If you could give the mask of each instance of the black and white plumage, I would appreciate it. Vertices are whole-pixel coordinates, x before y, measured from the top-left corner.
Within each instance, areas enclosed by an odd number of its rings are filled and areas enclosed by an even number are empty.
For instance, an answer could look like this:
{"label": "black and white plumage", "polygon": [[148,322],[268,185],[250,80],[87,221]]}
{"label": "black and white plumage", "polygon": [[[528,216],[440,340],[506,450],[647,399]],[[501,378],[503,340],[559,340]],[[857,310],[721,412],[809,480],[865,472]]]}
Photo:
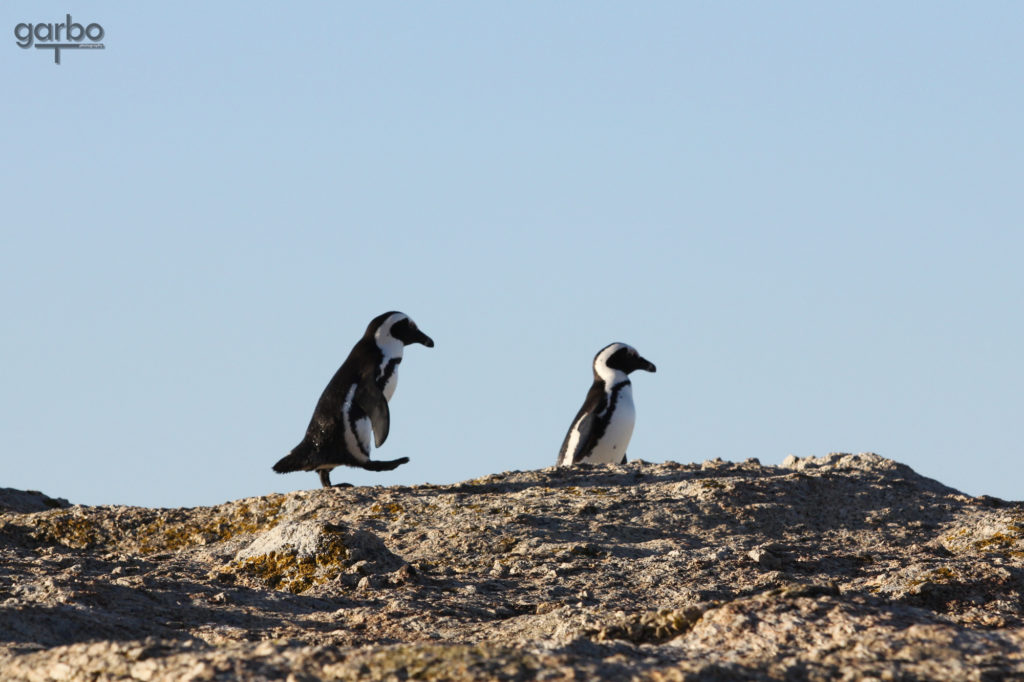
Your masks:
{"label": "black and white plumage", "polygon": [[389,402],[397,385],[397,370],[406,345],[420,343],[428,347],[434,347],[434,341],[422,332],[408,316],[400,312],[392,311],[378,316],[371,321],[364,334],[325,388],[316,406],[304,438],[292,451],[273,466],[273,470],[279,473],[317,470],[323,487],[331,487],[330,471],[338,465],[357,467],[372,471],[388,471],[409,461],[407,457],[384,461],[370,461],[371,437],[378,448],[386,441],[390,426]]}
{"label": "black and white plumage", "polygon": [[593,361],[594,380],[579,411],[573,421],[563,442],[557,462],[557,466],[572,466],[576,464],[620,464],[626,462],[626,451],[635,425],[635,411],[629,374],[638,369],[655,372],[657,368],[626,343],[613,343],[599,351]]}

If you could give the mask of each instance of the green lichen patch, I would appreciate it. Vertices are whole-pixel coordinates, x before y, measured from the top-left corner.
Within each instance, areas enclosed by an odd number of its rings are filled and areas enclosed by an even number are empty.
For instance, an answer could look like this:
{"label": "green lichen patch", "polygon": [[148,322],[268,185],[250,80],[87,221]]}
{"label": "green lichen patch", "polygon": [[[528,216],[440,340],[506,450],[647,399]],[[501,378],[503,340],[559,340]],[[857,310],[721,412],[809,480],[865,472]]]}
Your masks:
{"label": "green lichen patch", "polygon": [[1024,556],[1024,518],[1019,518],[1007,525],[1005,530],[997,532],[987,537],[973,542],[972,546],[976,550],[988,553],[998,553],[1006,556],[1019,557]]}
{"label": "green lichen patch", "polygon": [[187,547],[205,545],[227,540],[240,534],[262,532],[276,526],[285,499],[284,495],[272,495],[225,506],[209,517],[198,516],[188,510],[169,510],[138,530],[139,552],[146,554],[167,551],[174,551]]}
{"label": "green lichen patch", "polygon": [[314,553],[304,556],[295,551],[275,551],[234,561],[221,569],[219,575],[222,580],[238,579],[243,583],[265,588],[288,591],[298,595],[312,587],[335,579],[350,565],[349,552],[340,533],[325,531]]}
{"label": "green lichen patch", "polygon": [[956,572],[950,568],[943,566],[933,571],[929,574],[929,578],[934,582],[952,583],[958,580],[958,576]]}
{"label": "green lichen patch", "polygon": [[670,640],[691,630],[703,614],[703,610],[695,607],[682,609],[666,609],[629,614],[599,628],[583,633],[596,641],[623,640],[638,644],[650,643],[657,644]]}
{"label": "green lichen patch", "polygon": [[958,584],[960,579],[956,571],[946,566],[943,566],[936,569],[923,573],[907,582],[908,586],[912,593],[919,593],[922,587],[937,585],[951,585]]}
{"label": "green lichen patch", "polygon": [[998,532],[987,538],[974,542],[974,547],[982,551],[999,552],[1014,549],[1022,539],[1021,527],[1014,525],[1008,528],[1006,532]]}
{"label": "green lichen patch", "polygon": [[978,555],[995,555],[1017,559],[1024,557],[1024,514],[1017,512],[995,519],[986,519],[984,523],[975,522],[952,529],[941,536],[940,541],[945,549],[955,554]]}
{"label": "green lichen patch", "polygon": [[154,510],[133,508],[75,507],[44,512],[34,517],[28,535],[32,540],[43,544],[60,545],[74,549],[102,549],[127,553],[150,554],[209,544],[226,540],[239,534],[261,532],[276,525],[285,500],[283,494],[270,496],[209,508]]}
{"label": "green lichen patch", "polygon": [[389,503],[382,503],[376,502],[370,506],[370,516],[374,518],[383,518],[395,516],[406,513],[402,505],[393,502]]}
{"label": "green lichen patch", "polygon": [[35,518],[30,534],[31,539],[44,544],[58,544],[75,549],[87,549],[112,545],[113,538],[109,530],[100,523],[96,515],[79,506],[71,509],[57,510],[40,514]]}

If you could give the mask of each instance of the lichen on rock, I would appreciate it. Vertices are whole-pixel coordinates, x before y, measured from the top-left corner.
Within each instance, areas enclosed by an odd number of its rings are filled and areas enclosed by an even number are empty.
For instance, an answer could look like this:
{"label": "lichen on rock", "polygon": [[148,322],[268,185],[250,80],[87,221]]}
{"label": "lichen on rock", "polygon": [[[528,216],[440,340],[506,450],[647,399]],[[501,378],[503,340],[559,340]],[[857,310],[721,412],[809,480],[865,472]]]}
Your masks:
{"label": "lichen on rock", "polygon": [[181,679],[314,680],[405,679],[751,679],[1012,679],[1024,676],[1024,504],[967,496],[878,455],[833,453],[819,458],[791,458],[777,468],[758,461],[648,464],[495,473],[454,485],[382,486],[311,490],[187,509],[76,506],[0,512],[0,669],[5,680]]}
{"label": "lichen on rock", "polygon": [[217,576],[221,581],[234,579],[251,586],[284,590],[297,594],[304,592],[312,587],[338,578],[351,564],[349,551],[340,528],[309,521],[282,524],[254,540],[251,544],[239,551],[234,560],[217,571]]}

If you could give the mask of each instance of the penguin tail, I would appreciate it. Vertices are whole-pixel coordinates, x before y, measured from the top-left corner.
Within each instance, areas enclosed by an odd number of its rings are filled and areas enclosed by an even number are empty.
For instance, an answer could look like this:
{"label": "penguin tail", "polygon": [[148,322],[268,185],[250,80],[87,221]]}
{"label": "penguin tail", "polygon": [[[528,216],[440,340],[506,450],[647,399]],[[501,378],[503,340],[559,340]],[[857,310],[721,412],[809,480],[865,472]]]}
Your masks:
{"label": "penguin tail", "polygon": [[285,456],[273,465],[273,470],[278,473],[285,473],[303,470],[309,470],[312,468],[310,460],[313,453],[313,448],[307,441],[303,441]]}
{"label": "penguin tail", "polygon": [[390,471],[409,461],[409,457],[402,457],[397,459],[382,461],[369,460],[358,465],[361,468],[371,471]]}

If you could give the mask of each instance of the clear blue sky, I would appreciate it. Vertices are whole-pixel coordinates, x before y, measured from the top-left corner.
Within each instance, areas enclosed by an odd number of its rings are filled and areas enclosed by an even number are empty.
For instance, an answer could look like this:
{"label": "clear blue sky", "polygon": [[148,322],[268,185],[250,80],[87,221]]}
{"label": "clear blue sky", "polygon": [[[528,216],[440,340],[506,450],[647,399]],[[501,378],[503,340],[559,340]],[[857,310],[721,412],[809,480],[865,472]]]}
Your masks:
{"label": "clear blue sky", "polygon": [[[2,17],[0,220],[0,486],[36,489],[80,503],[186,506],[318,486],[314,473],[275,475],[269,467],[300,440],[319,394],[373,315],[396,308],[410,314],[438,345],[407,350],[382,459],[409,456],[412,462],[388,474],[338,469],[333,478],[361,484],[445,483],[499,471],[549,467],[589,385],[591,357],[612,340],[631,343],[659,369],[633,378],[638,417],[629,456],[650,461],[759,458],[763,463],[833,451],[875,451],[967,492],[1022,499],[1024,239],[1024,5],[1016,2],[956,3],[478,3],[104,3],[4,2]],[[106,50],[50,52],[16,46],[14,25],[63,21],[69,10],[75,22],[102,24]]]}

